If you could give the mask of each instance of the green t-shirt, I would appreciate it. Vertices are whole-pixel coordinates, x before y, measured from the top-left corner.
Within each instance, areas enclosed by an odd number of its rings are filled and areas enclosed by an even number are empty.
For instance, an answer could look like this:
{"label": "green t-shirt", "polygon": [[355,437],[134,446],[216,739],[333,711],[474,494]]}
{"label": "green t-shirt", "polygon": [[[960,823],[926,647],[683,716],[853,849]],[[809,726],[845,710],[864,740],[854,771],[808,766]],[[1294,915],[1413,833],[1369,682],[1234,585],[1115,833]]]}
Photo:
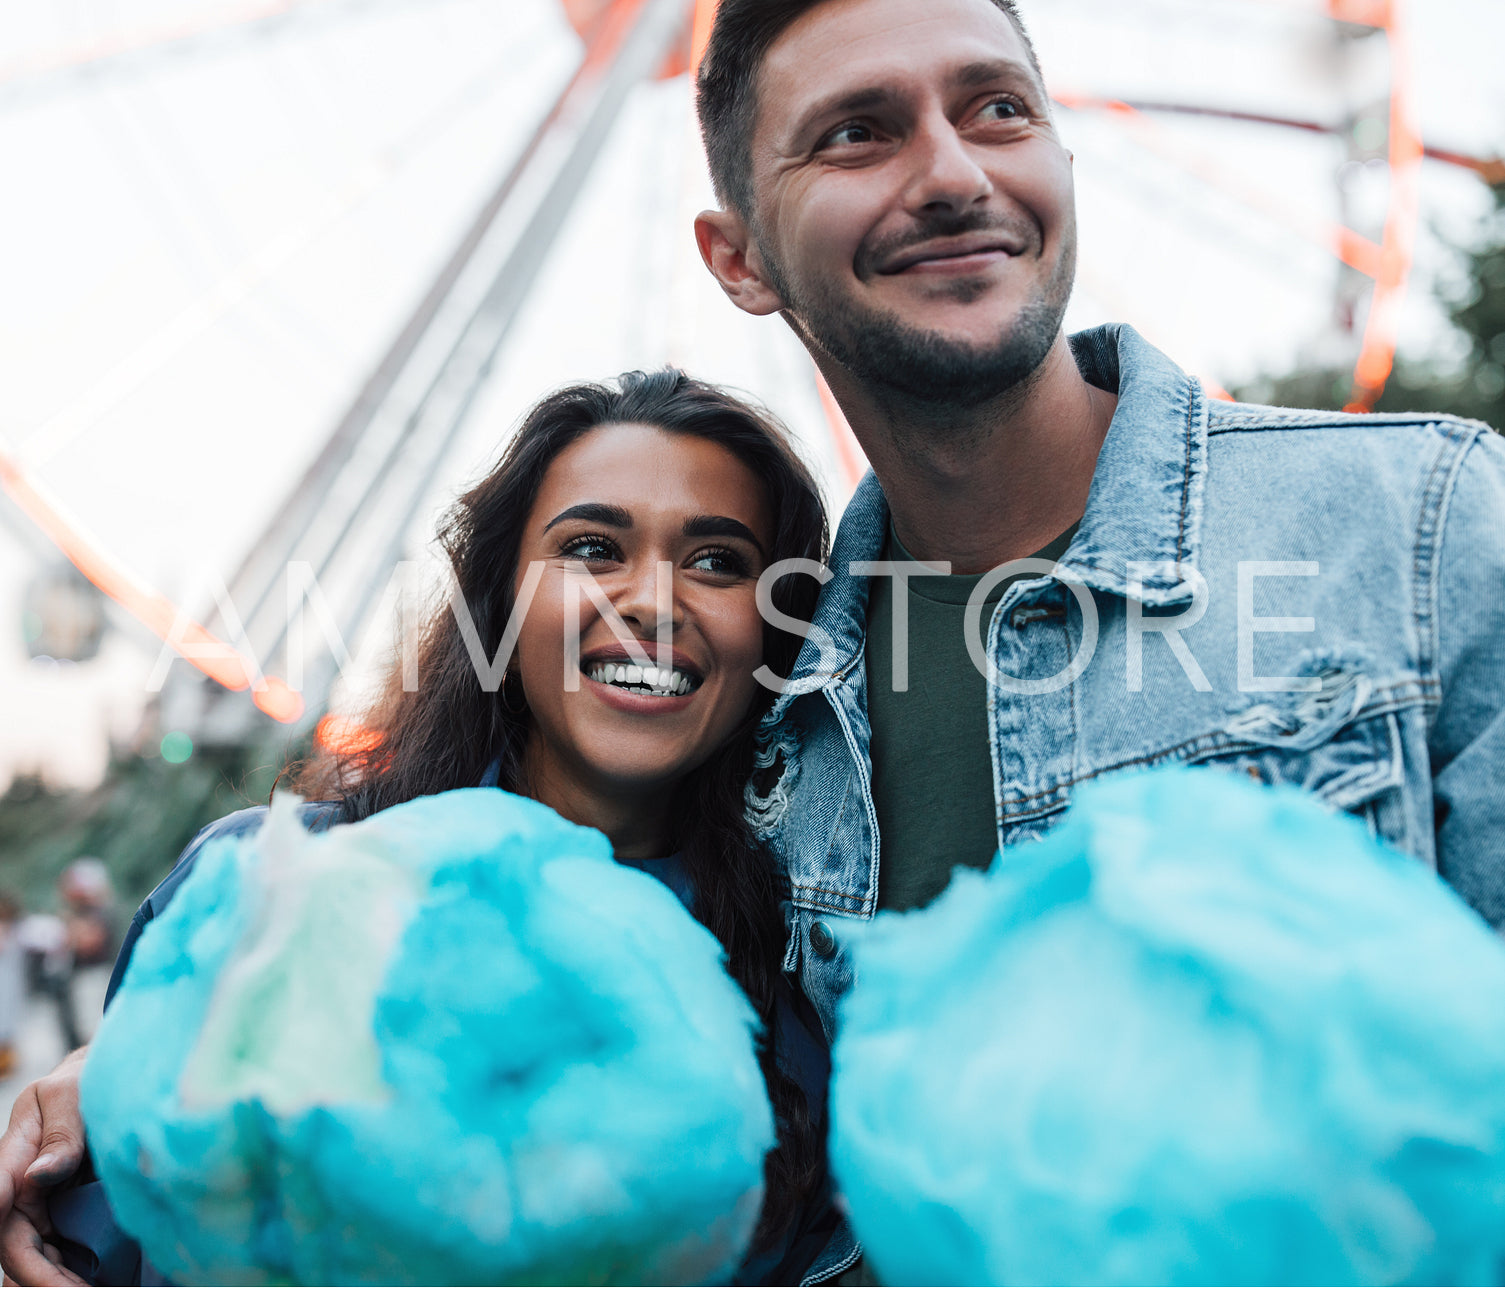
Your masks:
{"label": "green t-shirt", "polygon": [[[997,850],[995,801],[988,735],[986,681],[969,656],[964,633],[965,605],[984,575],[914,575],[908,582],[909,658],[907,692],[893,692],[894,577],[873,577],[868,610],[866,649],[868,711],[871,725],[872,786],[880,839],[879,908],[901,910],[926,905],[946,887],[957,864],[985,869]],[[979,626],[984,643],[992,610],[1018,576],[1002,580],[988,595]],[[1064,553],[1076,529],[1076,524],[1034,556],[1055,562]],[[891,528],[884,559],[900,561],[912,560]]]}

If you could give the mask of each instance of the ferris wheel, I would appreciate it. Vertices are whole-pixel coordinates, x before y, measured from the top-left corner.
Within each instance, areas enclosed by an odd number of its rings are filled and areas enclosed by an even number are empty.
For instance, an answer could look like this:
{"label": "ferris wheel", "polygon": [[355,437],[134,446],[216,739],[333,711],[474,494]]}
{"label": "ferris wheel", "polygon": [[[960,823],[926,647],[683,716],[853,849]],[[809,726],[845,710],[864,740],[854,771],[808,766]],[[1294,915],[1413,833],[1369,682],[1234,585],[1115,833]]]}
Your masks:
{"label": "ferris wheel", "polygon": [[[715,0],[526,0],[499,22],[474,0],[251,0],[202,6],[158,0],[134,27],[100,11],[100,31],[0,64],[0,117],[69,105],[98,112],[116,83],[145,87],[232,64],[264,115],[325,117],[317,131],[284,121],[283,153],[264,165],[294,175],[300,196],[145,335],[121,344],[122,358],[58,409],[42,408],[0,440],[0,479],[11,502],[91,581],[159,638],[170,639],[203,679],[168,687],[176,721],[209,738],[242,739],[258,719],[297,725],[322,710],[337,668],[326,654],[301,688],[280,679],[291,667],[281,570],[298,561],[336,590],[330,610],[346,640],[383,612],[389,572],[427,528],[435,493],[547,378],[543,355],[551,343],[579,373],[669,360],[778,393],[843,498],[865,466],[859,447],[805,358],[774,327],[732,335],[729,309],[712,302],[684,228],[706,192],[687,79],[707,32]],[[1036,0],[1025,6],[1079,170],[1085,308],[1133,323],[1172,352],[1206,350],[1191,364],[1214,391],[1222,376],[1217,348],[1200,344],[1230,300],[1263,299],[1275,326],[1353,366],[1351,407],[1372,407],[1390,372],[1419,235],[1421,170],[1428,157],[1500,181],[1505,167],[1427,145],[1419,128],[1407,5],[1397,0]],[[98,439],[117,407],[178,378],[207,337],[238,329],[295,351],[299,335],[337,356],[346,342],[301,287],[321,257],[347,252],[352,222],[393,188],[449,183],[451,213],[424,234],[410,226],[378,245],[410,257],[405,307],[368,328],[341,406],[323,384],[324,430],[305,437],[259,513],[242,520],[237,565],[202,609],[160,593],[48,465]],[[411,47],[417,14],[458,32],[443,52],[457,67],[418,110],[341,61],[356,31],[389,24]],[[180,146],[190,197],[158,197],[181,256],[191,203],[223,213],[225,191],[254,198],[254,175],[207,173],[223,159]],[[616,259],[639,266],[557,323],[547,309],[589,295],[559,250],[592,218],[591,238],[619,238]],[[486,137],[484,111],[530,121],[506,147],[483,148],[474,179],[456,180],[456,159]],[[334,95],[360,90],[365,117],[337,118]],[[153,156],[151,184],[170,189],[172,158]],[[627,338],[591,348],[588,323]],[[307,352],[278,359],[310,380]],[[361,164],[347,166],[338,139],[349,138]],[[249,391],[266,362],[241,373]]]}
{"label": "ferris wheel", "polygon": [[[1147,0],[1112,6],[1097,0],[1040,0],[1037,12],[1059,24],[1063,54],[1074,48],[1069,35],[1086,24],[1115,24],[1114,57],[1070,70],[1053,92],[1072,118],[1088,118],[1087,137],[1101,149],[1119,145],[1160,176],[1158,193],[1183,240],[1214,238],[1233,248],[1245,242],[1248,262],[1273,275],[1301,274],[1293,250],[1316,251],[1329,287],[1325,319],[1307,315],[1301,350],[1329,365],[1353,368],[1348,411],[1372,410],[1392,370],[1420,235],[1422,167],[1426,159],[1470,171],[1489,184],[1505,181],[1500,158],[1475,158],[1422,140],[1413,44],[1414,12],[1403,0]],[[1313,305],[1320,301],[1309,270],[1301,287]],[[1197,283],[1197,292],[1217,291],[1216,278]]]}

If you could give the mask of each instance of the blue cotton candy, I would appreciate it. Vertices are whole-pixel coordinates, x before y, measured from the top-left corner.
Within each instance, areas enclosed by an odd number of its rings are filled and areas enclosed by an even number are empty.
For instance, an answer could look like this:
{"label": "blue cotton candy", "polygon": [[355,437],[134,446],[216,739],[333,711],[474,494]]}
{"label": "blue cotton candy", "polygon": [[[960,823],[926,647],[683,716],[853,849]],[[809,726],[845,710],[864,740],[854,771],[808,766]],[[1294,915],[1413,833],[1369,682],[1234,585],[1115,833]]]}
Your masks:
{"label": "blue cotton candy", "polygon": [[279,798],[260,834],[209,845],[166,911],[146,929],[84,1069],[81,1100],[95,1162],[119,1221],[160,1269],[180,1283],[694,1283],[728,1278],[744,1251],[761,1205],[763,1156],[773,1143],[772,1114],[754,1051],[755,1013],[723,968],[720,946],[659,881],[613,862],[607,840],[535,803],[491,789],[468,789],[419,799],[318,836],[303,832],[293,798]]}
{"label": "blue cotton candy", "polygon": [[1083,787],[1061,823],[1042,840],[1008,852],[986,873],[961,872],[934,906],[910,915],[882,915],[852,947],[857,983],[845,1004],[834,1059],[832,1159],[858,1235],[881,1278],[896,1284],[1087,1283],[1497,1283],[1505,1266],[1505,945],[1423,865],[1373,843],[1362,825],[1291,789],[1270,790],[1215,771],[1175,769],[1125,775]]}

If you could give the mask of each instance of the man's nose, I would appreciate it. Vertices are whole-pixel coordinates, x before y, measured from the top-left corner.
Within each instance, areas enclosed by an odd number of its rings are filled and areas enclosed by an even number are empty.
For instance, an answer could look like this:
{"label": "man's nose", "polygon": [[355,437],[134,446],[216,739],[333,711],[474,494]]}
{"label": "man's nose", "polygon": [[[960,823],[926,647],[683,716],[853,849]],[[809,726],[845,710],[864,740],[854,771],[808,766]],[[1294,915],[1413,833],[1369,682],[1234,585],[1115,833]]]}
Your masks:
{"label": "man's nose", "polygon": [[664,560],[642,560],[626,569],[613,605],[623,621],[647,638],[657,640],[665,638],[679,625],[682,616],[676,594],[673,562]]}
{"label": "man's nose", "polygon": [[912,168],[905,197],[908,208],[916,214],[943,209],[960,212],[987,198],[993,191],[992,181],[952,123],[942,114],[938,119],[922,121],[911,142]]}

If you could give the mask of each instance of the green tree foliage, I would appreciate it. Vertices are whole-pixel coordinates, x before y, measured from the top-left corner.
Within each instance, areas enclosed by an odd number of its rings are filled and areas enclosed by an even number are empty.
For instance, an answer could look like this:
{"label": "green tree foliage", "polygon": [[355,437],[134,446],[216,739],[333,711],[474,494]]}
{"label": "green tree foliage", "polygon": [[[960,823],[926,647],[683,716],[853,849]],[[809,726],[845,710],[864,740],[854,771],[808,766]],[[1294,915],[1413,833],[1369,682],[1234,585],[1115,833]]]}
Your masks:
{"label": "green tree foliage", "polygon": [[131,908],[164,877],[185,845],[201,826],[229,812],[267,800],[274,779],[288,757],[286,748],[255,747],[199,750],[184,764],[172,765],[158,757],[122,757],[114,760],[99,786],[86,790],[52,788],[36,778],[17,778],[0,800],[0,887],[18,896],[30,911],[52,908],[56,879],[68,862],[85,855],[99,856],[109,866],[122,902]]}
{"label": "green tree foliage", "polygon": [[[1459,290],[1442,298],[1453,324],[1469,343],[1469,351],[1457,369],[1442,370],[1430,365],[1399,361],[1375,410],[1405,412],[1445,412],[1485,421],[1498,429],[1505,429],[1505,186],[1494,187],[1494,209],[1478,242],[1463,253],[1463,284]],[[1251,401],[1296,407],[1341,408],[1351,397],[1352,375],[1349,370],[1303,370],[1280,377],[1255,380],[1235,392],[1238,397]]]}

